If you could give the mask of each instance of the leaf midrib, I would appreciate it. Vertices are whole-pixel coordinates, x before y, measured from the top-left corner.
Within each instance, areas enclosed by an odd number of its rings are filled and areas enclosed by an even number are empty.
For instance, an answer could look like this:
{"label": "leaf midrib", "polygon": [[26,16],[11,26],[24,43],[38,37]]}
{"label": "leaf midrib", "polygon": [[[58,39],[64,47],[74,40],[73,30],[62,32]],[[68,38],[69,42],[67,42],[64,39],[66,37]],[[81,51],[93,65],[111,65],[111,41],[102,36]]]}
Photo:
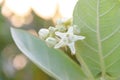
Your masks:
{"label": "leaf midrib", "polygon": [[101,41],[100,28],[100,15],[99,17],[100,13],[100,0],[97,0],[97,4],[96,15],[96,34],[98,46],[98,53],[100,61],[101,72],[101,76],[104,77],[105,75],[105,68],[104,59],[102,51],[102,45]]}

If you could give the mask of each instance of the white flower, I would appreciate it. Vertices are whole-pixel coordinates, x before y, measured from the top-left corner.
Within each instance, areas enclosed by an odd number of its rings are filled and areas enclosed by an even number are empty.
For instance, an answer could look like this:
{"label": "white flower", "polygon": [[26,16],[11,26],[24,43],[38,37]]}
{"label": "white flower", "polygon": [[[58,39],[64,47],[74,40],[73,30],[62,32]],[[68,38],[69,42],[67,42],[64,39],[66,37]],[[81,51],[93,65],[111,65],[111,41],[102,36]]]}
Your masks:
{"label": "white flower", "polygon": [[47,29],[40,29],[38,33],[40,38],[43,40],[46,39],[49,34],[49,30]]}
{"label": "white flower", "polygon": [[48,29],[50,33],[54,33],[57,29],[54,27],[50,26]]}
{"label": "white flower", "polygon": [[54,48],[59,48],[67,45],[70,49],[73,55],[74,53],[75,55],[75,50],[76,52],[75,47],[75,41],[80,40],[82,40],[86,38],[83,36],[74,35],[73,27],[69,27],[68,31],[66,33],[56,32],[55,33],[57,36],[61,38],[61,39],[58,44],[56,44]]}
{"label": "white flower", "polygon": [[58,25],[59,25],[63,24],[69,20],[68,18],[61,18],[57,20],[56,23]]}
{"label": "white flower", "polygon": [[67,29],[65,26],[61,25],[57,25],[56,28],[57,30],[61,32],[65,32]]}
{"label": "white flower", "polygon": [[48,46],[50,47],[54,47],[57,42],[57,39],[56,39],[52,37],[48,37],[45,41]]}

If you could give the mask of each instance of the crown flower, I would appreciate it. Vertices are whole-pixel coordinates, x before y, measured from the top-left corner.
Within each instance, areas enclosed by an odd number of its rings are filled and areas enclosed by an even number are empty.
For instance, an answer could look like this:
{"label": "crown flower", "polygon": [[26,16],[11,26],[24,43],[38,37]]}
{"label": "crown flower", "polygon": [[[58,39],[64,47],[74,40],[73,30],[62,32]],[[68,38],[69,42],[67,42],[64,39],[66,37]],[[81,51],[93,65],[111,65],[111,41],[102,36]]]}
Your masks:
{"label": "crown flower", "polygon": [[75,50],[76,52],[75,47],[75,42],[78,40],[82,40],[86,38],[83,36],[79,36],[74,34],[73,27],[69,27],[68,31],[65,33],[59,32],[55,32],[55,34],[61,38],[59,42],[59,43],[56,44],[54,48],[59,48],[67,45],[70,49],[73,55],[74,53],[75,55]]}
{"label": "crown flower", "polygon": [[85,39],[85,37],[78,34],[80,34],[79,26],[78,28],[76,25],[72,25],[72,20],[70,19],[67,20],[65,19],[61,20],[58,21],[56,26],[54,27],[50,26],[48,29],[44,29],[44,28],[39,30],[38,34],[39,32],[39,37],[46,42],[46,44],[50,47],[52,47],[56,49],[59,48],[63,47],[68,46],[68,47],[73,55],[76,53],[75,44],[76,41]]}

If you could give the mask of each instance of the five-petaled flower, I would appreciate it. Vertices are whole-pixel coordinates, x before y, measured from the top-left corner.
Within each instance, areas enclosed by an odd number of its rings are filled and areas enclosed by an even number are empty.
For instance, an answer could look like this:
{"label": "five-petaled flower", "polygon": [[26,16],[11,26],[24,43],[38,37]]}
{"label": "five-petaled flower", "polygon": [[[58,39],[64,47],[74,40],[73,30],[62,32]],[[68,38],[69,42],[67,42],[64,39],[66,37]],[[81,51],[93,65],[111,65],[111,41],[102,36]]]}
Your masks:
{"label": "five-petaled flower", "polygon": [[75,49],[75,42],[78,40],[82,40],[86,38],[83,36],[79,36],[74,34],[73,27],[71,27],[73,26],[69,27],[68,31],[66,33],[58,32],[60,31],[55,32],[56,35],[61,38],[59,42],[53,47],[55,48],[59,48],[64,46],[68,46],[70,49],[72,54],[75,54],[76,50]]}

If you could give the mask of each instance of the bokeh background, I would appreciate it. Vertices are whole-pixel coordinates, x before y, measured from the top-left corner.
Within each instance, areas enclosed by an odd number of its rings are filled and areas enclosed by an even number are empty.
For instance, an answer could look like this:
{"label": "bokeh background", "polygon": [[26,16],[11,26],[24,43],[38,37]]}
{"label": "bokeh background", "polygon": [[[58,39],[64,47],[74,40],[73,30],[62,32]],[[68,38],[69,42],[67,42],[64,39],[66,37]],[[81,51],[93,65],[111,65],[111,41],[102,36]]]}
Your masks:
{"label": "bokeh background", "polygon": [[0,80],[55,80],[42,71],[33,63],[17,48],[11,36],[10,29],[10,27],[14,27],[24,29],[32,34],[36,36],[38,36],[37,32],[38,32],[40,28],[46,28],[50,26],[54,26],[56,24],[56,20],[60,18],[72,18],[72,15],[74,7],[77,1],[78,0],[0,0]]}

